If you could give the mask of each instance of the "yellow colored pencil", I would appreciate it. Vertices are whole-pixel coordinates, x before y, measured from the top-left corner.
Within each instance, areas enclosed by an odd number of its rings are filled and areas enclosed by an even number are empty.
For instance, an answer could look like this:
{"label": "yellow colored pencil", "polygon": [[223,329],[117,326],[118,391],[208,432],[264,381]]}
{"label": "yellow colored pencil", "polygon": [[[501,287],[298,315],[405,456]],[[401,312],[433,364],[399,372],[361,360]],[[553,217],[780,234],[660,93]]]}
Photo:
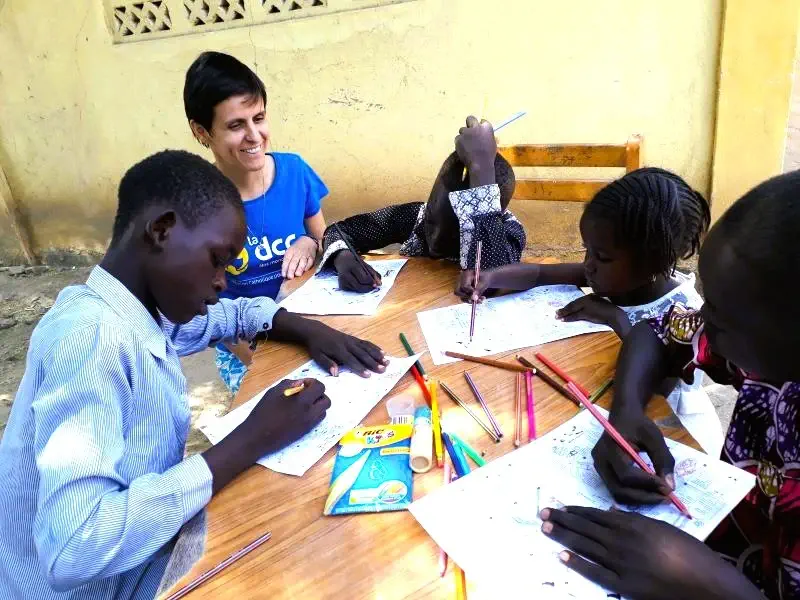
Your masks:
{"label": "yellow colored pencil", "polygon": [[456,596],[457,600],[467,600],[466,581],[465,575],[462,569],[456,565],[454,565],[454,572],[456,580]]}
{"label": "yellow colored pencil", "polygon": [[432,380],[428,383],[431,397],[431,406],[432,426],[434,438],[434,447],[438,466],[443,467],[443,446],[441,434],[441,426],[439,414],[438,397],[438,381]]}
{"label": "yellow colored pencil", "polygon": [[290,388],[285,389],[283,393],[284,397],[290,397],[300,392],[304,389],[304,383],[300,383],[300,384]]}

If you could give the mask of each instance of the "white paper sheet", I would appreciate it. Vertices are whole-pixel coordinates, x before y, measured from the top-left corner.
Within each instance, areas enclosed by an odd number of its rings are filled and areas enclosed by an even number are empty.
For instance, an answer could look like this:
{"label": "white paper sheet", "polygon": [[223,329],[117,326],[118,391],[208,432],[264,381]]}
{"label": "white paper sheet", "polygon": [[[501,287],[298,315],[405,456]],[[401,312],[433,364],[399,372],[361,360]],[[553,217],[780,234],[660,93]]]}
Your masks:
{"label": "white paper sheet", "polygon": [[423,312],[417,314],[434,365],[440,365],[460,360],[445,356],[444,352],[449,350],[477,356],[483,356],[546,343],[557,340],[598,331],[610,331],[609,327],[583,321],[567,323],[557,320],[555,316],[556,311],[572,301],[585,295],[577,287],[566,285],[536,287],[530,290],[496,298],[488,299],[477,307],[474,341],[469,342],[469,330],[471,315],[471,304],[465,303]]}
{"label": "white paper sheet", "polygon": [[[472,579],[496,585],[504,580],[510,589],[525,590],[532,597],[553,598],[606,599],[607,592],[568,569],[557,557],[561,547],[541,533],[540,508],[582,505],[607,510],[614,502],[593,467],[591,451],[603,431],[589,412],[584,411],[544,437],[491,463],[413,503],[409,510],[431,536]],[[647,507],[623,507],[672,524],[703,541],[755,484],[754,476],[684,445],[667,441],[676,461],[677,494],[687,506],[694,519],[684,518],[671,503]]]}
{"label": "white paper sheet", "polygon": [[339,289],[338,274],[330,270],[324,270],[313,276],[304,284],[281,302],[280,306],[289,311],[301,314],[324,315],[372,315],[376,313],[381,302],[391,289],[398,274],[408,259],[368,260],[369,265],[381,275],[381,287],[365,293],[358,293]]}
{"label": "white paper sheet", "polygon": [[[381,398],[387,394],[422,354],[409,357],[397,358],[389,357],[390,362],[383,374],[374,373],[367,379],[346,370],[340,371],[339,377],[333,377],[311,360],[282,379],[294,379],[313,378],[322,382],[331,401],[331,406],[322,422],[298,441],[277,452],[262,457],[257,463],[281,473],[302,477],[347,431],[357,426]],[[202,426],[201,430],[213,444],[217,444],[246,419],[264,393],[280,382],[276,382],[231,412]]]}

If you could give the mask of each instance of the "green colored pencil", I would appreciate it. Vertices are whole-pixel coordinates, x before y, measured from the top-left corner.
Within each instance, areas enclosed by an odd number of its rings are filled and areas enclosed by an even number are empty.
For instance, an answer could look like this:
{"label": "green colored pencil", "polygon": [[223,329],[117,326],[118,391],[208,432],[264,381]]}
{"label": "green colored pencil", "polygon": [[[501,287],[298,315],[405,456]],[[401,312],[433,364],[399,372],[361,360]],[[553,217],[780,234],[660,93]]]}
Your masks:
{"label": "green colored pencil", "polygon": [[589,399],[589,402],[593,404],[602,397],[605,393],[614,383],[614,379],[611,378],[604,383],[593,393]]}
{"label": "green colored pencil", "polygon": [[[403,345],[409,356],[413,356],[415,353],[412,347],[408,341],[404,333],[401,332],[399,335],[400,340]],[[421,376],[426,377],[426,373],[420,361],[418,360],[414,363]]]}
{"label": "green colored pencil", "polygon": [[480,467],[484,466],[486,462],[474,448],[473,448],[458,436],[453,433],[448,433],[453,441]]}

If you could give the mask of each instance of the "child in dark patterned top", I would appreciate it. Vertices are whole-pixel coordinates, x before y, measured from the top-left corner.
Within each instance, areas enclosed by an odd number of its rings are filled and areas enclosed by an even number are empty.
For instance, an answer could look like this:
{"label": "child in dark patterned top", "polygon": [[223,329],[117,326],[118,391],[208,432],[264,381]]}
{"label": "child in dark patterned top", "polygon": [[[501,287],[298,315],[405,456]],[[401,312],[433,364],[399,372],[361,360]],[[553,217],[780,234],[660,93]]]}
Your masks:
{"label": "child in dark patterned top", "polygon": [[657,426],[644,413],[657,381],[668,375],[690,376],[699,367],[717,381],[735,386],[739,393],[721,458],[756,475],[757,485],[703,544],[666,524],[623,512],[608,513],[573,507],[543,510],[544,531],[573,551],[563,555],[568,566],[628,598],[653,600],[681,598],[799,600],[800,596],[800,364],[797,358],[800,323],[795,317],[800,256],[795,248],[800,229],[800,171],[778,176],[754,188],[732,206],[713,227],[700,252],[699,271],[707,301],[699,312],[676,306],[662,317],[636,325],[625,339],[617,368],[616,392],[609,420],[630,443],[648,452],[658,477],[636,469],[605,434],[593,450],[596,469],[618,502],[630,503],[659,502],[675,486],[674,461]]}
{"label": "child in dark patterned top", "polygon": [[[455,140],[456,151],[445,160],[436,179],[427,203],[415,202],[390,206],[371,213],[352,216],[337,224],[357,252],[365,252],[401,242],[401,254],[459,261],[462,269],[474,268],[476,241],[482,240],[481,269],[491,268],[519,261],[526,242],[525,233],[521,223],[506,209],[514,192],[515,180],[511,166],[498,154],[492,126],[471,116]],[[338,272],[340,288],[366,293],[379,284],[380,278],[376,272],[367,273],[348,251],[336,228],[331,225],[324,234],[324,254],[319,268],[331,266]],[[465,166],[468,172],[468,180],[462,180]]]}

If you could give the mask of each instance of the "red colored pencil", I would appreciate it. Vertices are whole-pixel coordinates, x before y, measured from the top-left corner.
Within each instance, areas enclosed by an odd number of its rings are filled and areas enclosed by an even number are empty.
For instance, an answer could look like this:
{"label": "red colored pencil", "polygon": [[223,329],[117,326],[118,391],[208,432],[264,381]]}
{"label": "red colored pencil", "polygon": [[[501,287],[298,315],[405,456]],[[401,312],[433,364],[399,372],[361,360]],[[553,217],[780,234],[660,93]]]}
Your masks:
{"label": "red colored pencil", "polygon": [[570,392],[553,378],[541,370],[536,368],[530,361],[521,355],[517,355],[517,359],[521,364],[530,369],[532,369],[533,374],[541,379],[550,386],[572,402],[577,406],[580,407],[578,400],[574,398]]}
{"label": "red colored pencil", "polygon": [[429,390],[422,376],[419,372],[416,367],[412,365],[410,370],[422,391],[425,399],[430,408],[432,403]]}
{"label": "red colored pencil", "polygon": [[[643,460],[639,454],[622,436],[577,387],[573,382],[568,382],[567,387],[580,401],[583,406],[594,416],[604,429],[614,440],[634,461],[638,466],[651,475],[655,475],[654,470]],[[684,503],[672,492],[668,497],[678,510],[688,518],[693,519]]]}
{"label": "red colored pencil", "polygon": [[588,398],[590,394],[587,390],[571,377],[557,365],[541,353],[538,352],[534,354],[539,360],[552,370],[567,383],[572,382],[582,393],[582,394]]}

